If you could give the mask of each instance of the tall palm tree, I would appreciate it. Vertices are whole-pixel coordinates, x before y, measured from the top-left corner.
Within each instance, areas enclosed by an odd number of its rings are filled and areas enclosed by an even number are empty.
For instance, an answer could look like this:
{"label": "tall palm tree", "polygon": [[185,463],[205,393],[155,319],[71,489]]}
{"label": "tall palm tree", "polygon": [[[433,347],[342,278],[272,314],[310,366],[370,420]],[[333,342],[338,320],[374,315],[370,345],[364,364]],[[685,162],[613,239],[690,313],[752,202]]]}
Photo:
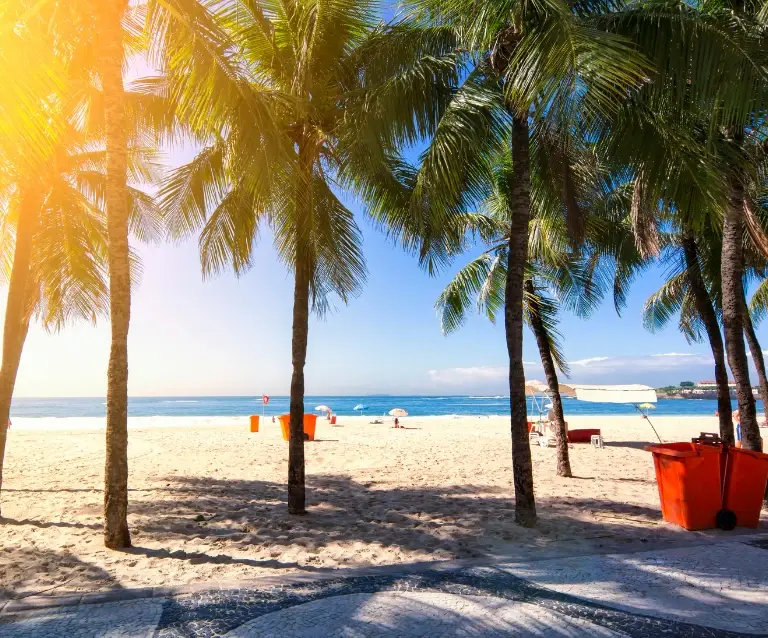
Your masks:
{"label": "tall palm tree", "polygon": [[[565,422],[556,369],[567,375],[568,367],[560,345],[557,329],[558,306],[571,307],[584,314],[589,310],[583,300],[596,301],[598,296],[592,296],[579,257],[570,252],[564,225],[541,210],[530,222],[528,254],[529,260],[526,267],[523,300],[523,317],[535,337],[552,399],[556,427],[557,461],[558,476],[572,477]],[[496,161],[488,179],[491,191],[481,206],[488,220],[466,219],[471,230],[481,221],[482,235],[489,248],[459,271],[440,296],[435,305],[441,320],[442,332],[447,334],[459,328],[473,306],[493,322],[504,307],[505,286],[507,278],[509,224],[506,220],[511,219],[511,203],[507,186],[515,165],[507,148]],[[545,200],[541,198],[537,200],[540,209]]]}
{"label": "tall palm tree", "polygon": [[[572,477],[567,440],[567,435],[557,373],[557,369],[568,376],[569,371],[559,343],[559,335],[557,331],[558,299],[550,296],[550,291],[561,283],[553,269],[537,268],[537,264],[531,263],[526,270],[524,296],[524,320],[535,336],[540,357],[552,398],[557,446],[557,472],[559,476]],[[436,303],[444,334],[448,334],[461,325],[467,312],[474,306],[494,322],[497,315],[504,305],[504,285],[506,278],[507,246],[505,242],[492,247],[460,270],[441,294]]]}
{"label": "tall palm tree", "polygon": [[706,234],[699,232],[699,238],[690,226],[677,233],[669,233],[665,239],[662,260],[667,266],[667,280],[660,289],[647,300],[643,309],[644,323],[647,329],[654,331],[665,326],[675,314],[679,313],[678,327],[689,342],[701,342],[704,331],[710,346],[714,361],[720,431],[721,439],[730,444],[734,444],[734,432],[728,373],[719,317],[719,254],[720,242],[711,228]]}
{"label": "tall palm tree", "polygon": [[[4,321],[2,366],[0,370],[0,422],[7,423],[17,374],[30,322],[36,316],[46,330],[57,331],[72,321],[80,319],[95,321],[98,315],[106,315],[108,306],[107,275],[107,236],[104,213],[105,169],[106,159],[103,147],[70,127],[56,152],[31,175],[7,162],[0,170],[0,198],[3,202],[0,235],[5,260],[2,271],[9,288]],[[154,201],[145,193],[131,186],[127,194],[133,228],[142,239],[151,239],[156,235],[159,222]],[[137,148],[133,155],[134,172],[153,173],[154,159]],[[0,489],[7,430],[0,427]]]}
{"label": "tall palm tree", "polygon": [[441,61],[456,45],[449,31],[438,28],[413,31],[378,24],[381,5],[375,1],[326,3],[318,0],[288,0],[281,2],[228,1],[213,3],[179,0],[172,12],[158,5],[148,15],[157,64],[166,75],[160,82],[175,105],[180,123],[203,148],[190,163],[175,170],[161,189],[162,205],[177,238],[187,236],[202,228],[199,242],[202,270],[206,277],[230,266],[239,275],[252,264],[255,241],[262,227],[270,226],[279,258],[294,275],[288,488],[288,509],[291,514],[306,513],[303,421],[305,386],[304,380],[310,312],[325,313],[333,294],[345,302],[358,293],[366,275],[360,231],[352,212],[337,198],[336,187],[349,188],[370,204],[365,211],[426,263],[440,256],[444,243],[427,244],[430,211],[407,208],[403,173],[393,154],[398,143],[428,134],[434,120],[426,95],[440,103],[439,94],[448,93],[457,75],[454,60]]}
{"label": "tall palm tree", "polygon": [[[607,28],[630,37],[655,64],[657,73],[653,82],[637,95],[621,125],[612,127],[619,145],[631,150],[622,156],[655,196],[678,189],[679,181],[669,178],[680,170],[697,172],[690,182],[698,185],[698,193],[688,192],[692,200],[710,200],[697,211],[692,202],[673,193],[671,199],[681,208],[677,211],[685,223],[696,227],[713,209],[722,214],[722,254],[721,258],[722,316],[726,356],[735,380],[744,444],[748,449],[760,449],[760,439],[744,341],[744,298],[743,289],[744,263],[743,238],[748,226],[750,202],[747,196],[752,174],[748,159],[747,134],[753,127],[760,127],[768,93],[764,71],[766,59],[766,33],[753,14],[754,5],[674,2],[650,0],[641,4],[629,3],[626,8],[612,14],[604,21]],[[683,153],[667,154],[666,161],[659,161],[660,137],[666,142],[666,151],[683,143],[688,149]],[[645,126],[655,123],[659,131],[644,138],[638,134]]]}
{"label": "tall palm tree", "polygon": [[128,179],[129,141],[170,124],[156,107],[164,101],[156,99],[153,107],[147,96],[129,96],[124,89],[123,72],[125,61],[144,46],[142,29],[146,3],[127,0],[105,0],[96,4],[82,0],[51,0],[34,3],[32,13],[38,16],[48,32],[54,53],[66,69],[65,93],[68,106],[72,106],[68,120],[84,127],[93,135],[97,129],[106,146],[106,184],[103,192],[108,236],[111,339],[107,379],[107,419],[104,506],[104,543],[109,548],[129,547],[130,543],[127,521],[127,405],[128,354],[127,341],[130,318],[130,255],[129,240],[130,212]]}
{"label": "tall palm tree", "polygon": [[[562,129],[582,117],[584,130],[596,114],[609,115],[626,97],[629,90],[643,79],[643,63],[623,39],[597,30],[591,18],[604,7],[581,5],[576,13],[570,4],[556,0],[545,5],[525,0],[506,0],[499,2],[464,0],[414,0],[410,3],[419,16],[455,27],[462,46],[473,54],[474,63],[452,101],[446,108],[421,165],[417,195],[428,192],[429,202],[451,210],[460,209],[475,197],[485,173],[477,169],[507,138],[515,167],[507,187],[512,213],[508,237],[504,316],[509,363],[511,429],[516,521],[525,526],[535,525],[536,514],[530,449],[527,428],[525,385],[522,355],[524,283],[532,202],[531,135],[548,127],[547,122],[558,121]],[[574,242],[578,243],[584,225],[574,196],[565,198]],[[563,164],[562,175],[571,173],[567,142],[563,141],[553,158]]]}
{"label": "tall palm tree", "polygon": [[[559,162],[550,162],[557,151],[540,134],[535,138],[532,168],[537,193],[533,201],[534,215],[529,224],[529,259],[525,273],[523,317],[534,334],[552,398],[556,426],[557,470],[560,476],[571,476],[567,437],[557,370],[569,375],[568,366],[560,345],[557,325],[560,311],[566,309],[585,319],[596,309],[608,290],[612,287],[616,311],[621,312],[631,278],[649,264],[637,251],[627,212],[630,199],[627,184],[616,182],[601,174],[602,166],[595,156],[593,147],[573,144],[570,153],[578,170],[568,174],[568,188]],[[490,179],[490,193],[480,206],[487,218],[469,215],[466,221],[468,230],[479,233],[488,249],[462,269],[448,285],[436,303],[444,334],[460,327],[473,305],[493,322],[504,303],[504,290],[506,279],[508,220],[511,215],[507,186],[514,164],[507,147],[493,163]],[[585,217],[582,238],[577,251],[572,250],[572,237],[563,214],[564,200],[577,194],[579,207]]]}
{"label": "tall palm tree", "polygon": [[106,547],[113,549],[130,547],[131,543],[127,520],[128,494],[127,420],[128,412],[128,335],[131,303],[127,174],[128,153],[123,80],[123,64],[124,56],[122,20],[128,4],[127,0],[105,0],[99,4],[98,48],[100,59],[100,74],[102,86],[107,160],[105,196],[109,252],[109,283],[111,339],[107,378],[105,487],[104,492],[104,542]]}

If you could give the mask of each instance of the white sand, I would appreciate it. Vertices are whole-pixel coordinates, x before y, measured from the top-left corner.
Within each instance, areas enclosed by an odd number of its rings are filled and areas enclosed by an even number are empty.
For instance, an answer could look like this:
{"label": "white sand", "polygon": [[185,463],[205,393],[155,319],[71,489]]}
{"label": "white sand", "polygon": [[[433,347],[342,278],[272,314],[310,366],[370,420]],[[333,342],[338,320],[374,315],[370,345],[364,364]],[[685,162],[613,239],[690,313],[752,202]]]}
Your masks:
{"label": "white sand", "polygon": [[[653,441],[653,433],[641,417],[570,417],[570,427],[601,427],[608,447],[598,451],[586,445],[570,446],[574,479],[555,476],[555,449],[532,448],[540,523],[535,531],[514,525],[509,421],[501,417],[437,417],[404,419],[407,430],[368,424],[370,417],[341,417],[337,428],[320,420],[317,441],[306,445],[309,516],[289,517],[286,508],[287,445],[281,438],[278,425],[267,422],[256,435],[241,427],[147,429],[130,431],[130,525],[135,548],[125,552],[109,552],[102,547],[101,526],[104,433],[96,431],[10,431],[7,454],[0,533],[0,596],[97,590],[118,586],[172,585],[200,581],[246,579],[293,570],[376,565],[506,554],[528,547],[531,553],[554,544],[577,544],[586,539],[655,539],[686,534],[661,522],[652,459],[642,445]],[[664,440],[685,440],[701,431],[717,431],[716,418],[670,417],[653,419]]]}

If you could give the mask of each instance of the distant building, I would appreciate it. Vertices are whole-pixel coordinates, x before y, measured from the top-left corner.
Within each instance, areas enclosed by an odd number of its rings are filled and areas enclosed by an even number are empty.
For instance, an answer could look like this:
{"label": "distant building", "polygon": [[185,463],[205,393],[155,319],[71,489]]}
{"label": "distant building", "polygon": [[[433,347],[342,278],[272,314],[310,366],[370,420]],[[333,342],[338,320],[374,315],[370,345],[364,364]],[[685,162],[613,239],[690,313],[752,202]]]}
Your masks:
{"label": "distant building", "polygon": [[[717,382],[713,380],[707,380],[703,381],[699,381],[696,386],[703,389],[716,388],[717,386]],[[735,387],[736,385],[734,381],[729,380],[728,387]]]}

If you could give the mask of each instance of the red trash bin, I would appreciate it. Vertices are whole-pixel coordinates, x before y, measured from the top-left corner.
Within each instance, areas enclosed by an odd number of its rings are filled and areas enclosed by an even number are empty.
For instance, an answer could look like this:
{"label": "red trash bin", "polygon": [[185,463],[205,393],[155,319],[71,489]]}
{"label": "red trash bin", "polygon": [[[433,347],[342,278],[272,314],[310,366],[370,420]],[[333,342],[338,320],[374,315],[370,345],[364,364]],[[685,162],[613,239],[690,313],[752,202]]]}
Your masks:
{"label": "red trash bin", "polygon": [[768,476],[768,454],[729,446],[725,468],[725,481],[723,495],[723,507],[736,515],[736,526],[755,528],[759,525],[760,514]]}
{"label": "red trash bin", "polygon": [[716,527],[716,516],[721,507],[721,455],[722,447],[718,445],[705,445],[687,442],[651,445],[644,448],[653,455],[662,513],[664,520],[681,526],[689,530],[711,529]]}

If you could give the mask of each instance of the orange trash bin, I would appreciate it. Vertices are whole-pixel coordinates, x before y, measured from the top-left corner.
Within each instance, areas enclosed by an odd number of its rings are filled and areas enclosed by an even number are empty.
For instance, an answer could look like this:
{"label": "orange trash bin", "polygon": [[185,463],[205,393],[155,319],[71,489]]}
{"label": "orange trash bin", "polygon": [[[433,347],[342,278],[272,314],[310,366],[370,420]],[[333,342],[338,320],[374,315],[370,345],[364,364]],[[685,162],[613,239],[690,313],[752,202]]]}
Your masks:
{"label": "orange trash bin", "polygon": [[725,469],[725,481],[723,493],[723,508],[732,511],[736,516],[736,526],[754,528],[758,527],[764,494],[768,477],[768,454],[738,448],[728,447]]}
{"label": "orange trash bin", "polygon": [[331,418],[331,425],[335,425],[336,423],[336,415],[333,415]]}
{"label": "orange trash bin", "polygon": [[[304,413],[303,426],[305,436],[305,440],[314,440],[315,435],[317,415]],[[282,435],[285,441],[290,441],[290,414],[283,414],[278,417],[280,422]]]}
{"label": "orange trash bin", "polygon": [[259,416],[257,415],[251,415],[250,418],[250,432],[254,433],[259,431]]}
{"label": "orange trash bin", "polygon": [[645,446],[653,455],[662,513],[664,520],[681,526],[689,530],[711,529],[716,527],[716,518],[722,502],[721,481],[721,466],[722,446],[683,442]]}

